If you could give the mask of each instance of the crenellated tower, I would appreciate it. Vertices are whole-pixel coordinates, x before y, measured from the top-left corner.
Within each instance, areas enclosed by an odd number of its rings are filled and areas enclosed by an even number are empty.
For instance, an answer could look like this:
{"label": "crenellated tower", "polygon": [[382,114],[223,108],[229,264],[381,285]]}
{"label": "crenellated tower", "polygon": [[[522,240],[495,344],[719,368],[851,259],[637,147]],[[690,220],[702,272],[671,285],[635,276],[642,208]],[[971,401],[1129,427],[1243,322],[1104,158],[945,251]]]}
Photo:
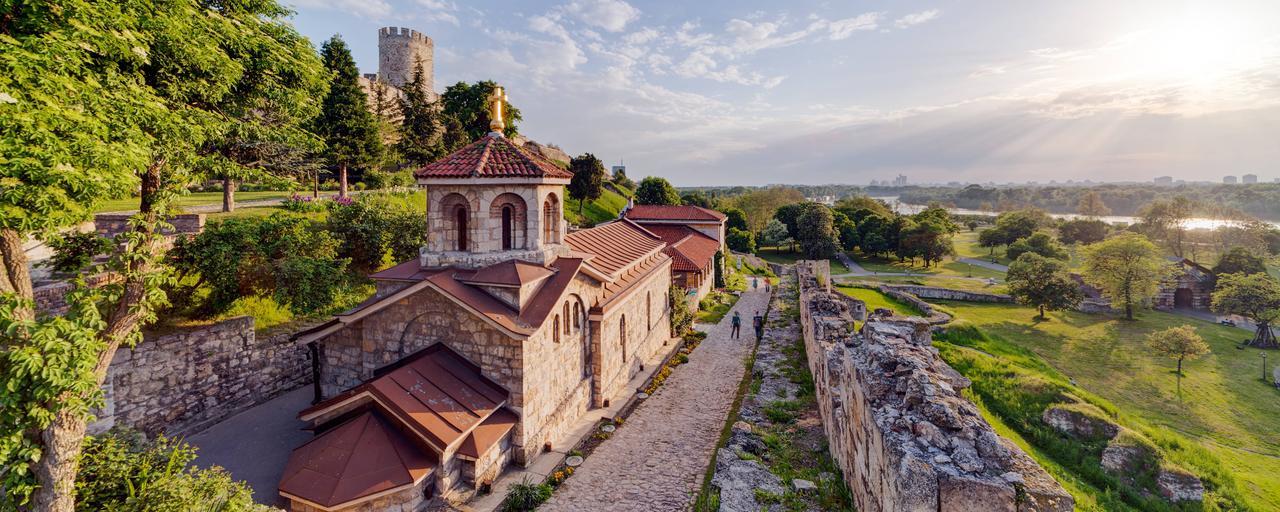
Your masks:
{"label": "crenellated tower", "polygon": [[421,61],[424,72],[424,87],[428,93],[434,93],[434,44],[431,38],[418,31],[401,27],[384,27],[379,30],[379,58],[378,77],[395,87],[402,88],[412,80],[416,64]]}

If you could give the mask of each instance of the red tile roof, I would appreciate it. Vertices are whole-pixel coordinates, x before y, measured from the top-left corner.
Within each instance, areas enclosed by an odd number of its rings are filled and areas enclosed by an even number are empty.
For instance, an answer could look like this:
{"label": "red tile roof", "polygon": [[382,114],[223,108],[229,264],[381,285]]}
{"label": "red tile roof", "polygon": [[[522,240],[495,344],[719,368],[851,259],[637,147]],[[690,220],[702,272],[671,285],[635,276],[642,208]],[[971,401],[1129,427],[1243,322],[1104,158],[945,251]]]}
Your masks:
{"label": "red tile roof", "polygon": [[417,170],[415,176],[421,178],[499,177],[561,178],[566,179],[572,178],[572,174],[539,155],[518,146],[505,137],[497,136],[485,136],[479,140]]}
{"label": "red tile roof", "polygon": [[660,237],[669,244],[664,251],[673,258],[672,269],[678,271],[699,272],[710,267],[714,261],[714,256],[721,248],[720,243],[713,238],[686,226],[676,225],[663,225],[653,224],[644,228]]}
{"label": "red tile roof", "polygon": [[478,269],[464,277],[460,275],[459,280],[473,284],[483,284],[503,286],[520,286],[550,276],[554,272],[542,266],[519,260],[509,260]]}
{"label": "red tile roof", "polygon": [[721,222],[727,218],[724,214],[714,210],[691,205],[635,205],[625,212],[625,218],[635,221],[683,221],[706,222]]}
{"label": "red tile roof", "polygon": [[415,483],[430,473],[439,464],[436,456],[417,447],[376,410],[368,410],[315,438],[294,450],[284,470],[278,489],[283,494],[328,508],[336,507],[375,494]]}
{"label": "red tile roof", "polygon": [[437,343],[396,363],[390,370],[351,389],[302,411],[299,416],[304,419],[317,417],[323,413],[357,401],[372,401],[385,410],[389,418],[405,426],[440,451],[453,444],[506,403],[508,392],[481,374],[479,368],[467,361],[444,345]]}

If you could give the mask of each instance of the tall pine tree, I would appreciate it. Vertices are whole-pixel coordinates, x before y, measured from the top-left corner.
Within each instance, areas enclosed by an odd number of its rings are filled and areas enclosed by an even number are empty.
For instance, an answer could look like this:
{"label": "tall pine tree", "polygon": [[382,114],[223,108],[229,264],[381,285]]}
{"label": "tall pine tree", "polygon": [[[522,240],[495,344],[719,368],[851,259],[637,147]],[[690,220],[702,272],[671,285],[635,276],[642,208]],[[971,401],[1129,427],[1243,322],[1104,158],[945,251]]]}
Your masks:
{"label": "tall pine tree", "polygon": [[429,163],[444,155],[444,129],[438,104],[430,99],[430,93],[423,88],[424,72],[421,62],[418,62],[414,71],[412,81],[403,88],[404,95],[399,104],[402,120],[400,129],[401,137],[396,146],[398,152],[405,162],[416,167]]}
{"label": "tall pine tree", "polygon": [[375,166],[381,158],[383,149],[376,120],[369,110],[366,96],[358,82],[358,70],[347,46],[338,35],[323,43],[321,55],[326,67],[333,76],[329,92],[323,101],[320,115],[316,119],[315,132],[325,139],[327,146],[326,155],[330,164],[338,169],[340,185],[339,196],[347,196],[347,180],[349,167],[366,168]]}

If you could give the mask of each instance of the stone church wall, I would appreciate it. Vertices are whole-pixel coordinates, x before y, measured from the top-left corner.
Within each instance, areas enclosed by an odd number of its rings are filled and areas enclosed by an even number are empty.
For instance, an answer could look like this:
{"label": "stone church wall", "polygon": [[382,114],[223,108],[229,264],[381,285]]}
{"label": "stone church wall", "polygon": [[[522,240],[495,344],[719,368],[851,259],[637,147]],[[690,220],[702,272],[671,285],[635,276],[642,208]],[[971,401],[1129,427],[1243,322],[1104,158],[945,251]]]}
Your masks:
{"label": "stone church wall", "polygon": [[998,436],[977,410],[960,392],[971,383],[943,361],[931,344],[931,325],[925,319],[893,317],[887,320],[873,315],[858,333],[847,302],[817,275],[829,275],[828,263],[824,262],[798,262],[802,330],[807,356],[814,380],[821,417],[831,451],[853,492],[857,510],[868,512],[907,511],[1072,511],[1074,499],[1042,468],[1016,446]]}
{"label": "stone church wall", "polygon": [[255,333],[253,317],[243,316],[206,326],[146,338],[134,348],[120,348],[110,366],[104,386],[105,405],[97,414],[98,420],[90,427],[92,432],[104,431],[114,425],[130,426],[148,433],[188,434],[196,432],[225,418],[311,382],[310,359],[306,348],[295,345],[289,338],[289,332],[260,337]]}
{"label": "stone church wall", "polygon": [[[669,302],[667,298],[670,288],[670,263],[665,263],[653,271],[648,281],[638,284],[623,301],[607,311],[600,320],[600,333],[597,366],[597,375],[602,376],[594,398],[598,406],[605,399],[621,392],[629,380],[639,372],[644,362],[656,357],[660,352],[674,350],[675,344],[671,343]],[[620,331],[624,316],[627,329],[625,352]],[[646,300],[651,300],[651,306],[646,307]]]}

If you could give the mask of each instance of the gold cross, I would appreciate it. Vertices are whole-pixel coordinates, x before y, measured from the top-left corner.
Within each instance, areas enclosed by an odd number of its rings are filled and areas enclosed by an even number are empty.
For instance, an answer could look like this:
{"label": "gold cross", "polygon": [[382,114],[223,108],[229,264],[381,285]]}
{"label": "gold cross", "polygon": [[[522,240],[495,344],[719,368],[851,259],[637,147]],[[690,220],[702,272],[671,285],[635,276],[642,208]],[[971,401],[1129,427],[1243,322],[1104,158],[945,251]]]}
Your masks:
{"label": "gold cross", "polygon": [[490,114],[491,121],[489,127],[493,133],[502,134],[505,128],[505,124],[503,120],[503,103],[508,99],[502,87],[495,87],[491,95]]}

